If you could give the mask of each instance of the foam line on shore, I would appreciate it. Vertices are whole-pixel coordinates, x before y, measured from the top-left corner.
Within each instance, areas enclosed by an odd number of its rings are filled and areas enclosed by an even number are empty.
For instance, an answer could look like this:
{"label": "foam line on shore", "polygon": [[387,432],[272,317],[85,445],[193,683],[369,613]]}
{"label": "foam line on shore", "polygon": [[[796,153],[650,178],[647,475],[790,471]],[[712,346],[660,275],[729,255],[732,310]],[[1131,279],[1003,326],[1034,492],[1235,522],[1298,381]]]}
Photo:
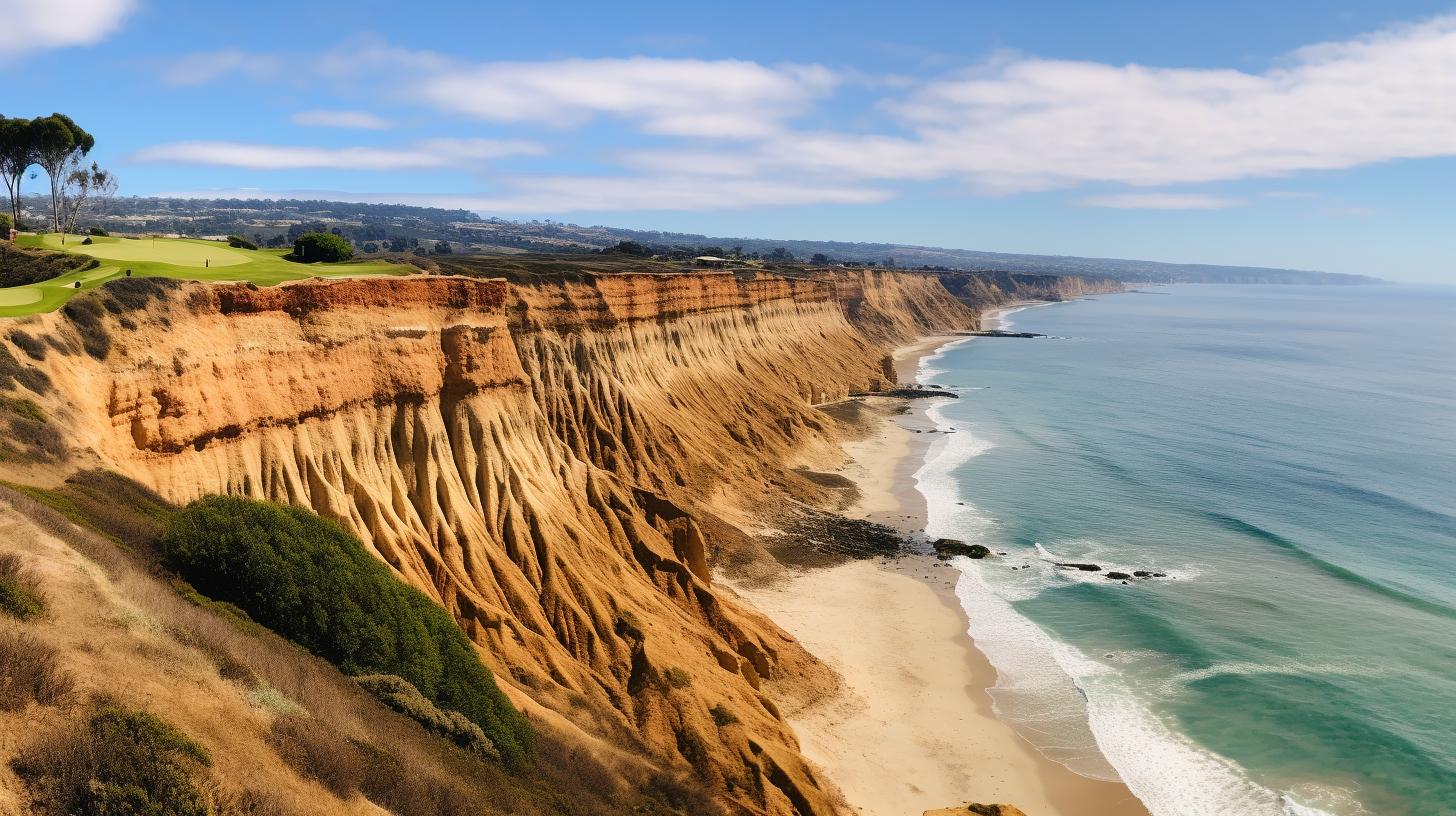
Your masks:
{"label": "foam line on shore", "polygon": [[[1144,703],[1121,672],[1055,639],[1015,609],[1016,585],[987,580],[998,565],[961,558],[952,561],[962,574],[954,590],[968,618],[968,633],[997,670],[997,684],[990,690],[997,713],[1048,757],[1090,778],[1122,779],[1155,816],[1331,816],[1329,812],[1296,801],[1292,796],[1258,785],[1236,763],[1200,747],[1173,729]],[[980,438],[961,422],[927,449],[925,462],[915,473],[915,485],[927,503],[926,534],[994,546],[995,523],[963,495],[955,473],[977,456],[995,447],[991,441]],[[935,365],[965,340],[945,344],[921,360],[918,379],[923,384],[949,370]],[[943,432],[954,425],[943,413],[948,401],[931,405],[924,413]],[[1033,597],[1047,582],[1036,581],[1043,586],[1022,588]]]}

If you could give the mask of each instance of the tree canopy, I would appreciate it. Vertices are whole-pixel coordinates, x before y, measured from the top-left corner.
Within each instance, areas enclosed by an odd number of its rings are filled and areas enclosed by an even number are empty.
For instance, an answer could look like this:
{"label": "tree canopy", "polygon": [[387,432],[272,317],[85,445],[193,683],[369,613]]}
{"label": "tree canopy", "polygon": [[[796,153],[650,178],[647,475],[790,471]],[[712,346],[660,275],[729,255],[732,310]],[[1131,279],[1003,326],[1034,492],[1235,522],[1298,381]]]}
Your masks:
{"label": "tree canopy", "polygon": [[353,249],[349,242],[341,236],[326,232],[312,232],[299,236],[294,242],[294,250],[290,259],[304,263],[327,262],[337,262],[349,260],[353,254]]}
{"label": "tree canopy", "polygon": [[67,115],[54,113],[49,116],[32,119],[0,117],[0,174],[4,179],[10,199],[13,219],[19,223],[21,183],[27,170],[33,165],[39,165],[47,172],[51,189],[52,229],[59,231],[64,228],[66,219],[65,187],[77,172],[85,169],[82,160],[95,147],[95,138]]}

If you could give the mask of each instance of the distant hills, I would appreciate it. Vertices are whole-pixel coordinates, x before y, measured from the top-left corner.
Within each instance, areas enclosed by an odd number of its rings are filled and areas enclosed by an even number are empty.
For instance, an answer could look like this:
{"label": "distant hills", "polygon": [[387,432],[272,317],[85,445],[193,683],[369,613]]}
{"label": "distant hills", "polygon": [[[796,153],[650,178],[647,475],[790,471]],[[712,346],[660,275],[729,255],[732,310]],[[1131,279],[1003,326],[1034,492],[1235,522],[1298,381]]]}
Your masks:
{"label": "distant hills", "polygon": [[[1105,276],[1129,283],[1264,283],[1365,284],[1382,282],[1367,276],[1288,269],[1005,253],[897,244],[714,236],[579,225],[550,221],[515,221],[484,217],[466,210],[315,200],[266,200],[126,197],[100,203],[89,220],[108,230],[201,236],[238,234],[252,238],[260,245],[282,246],[299,233],[320,228],[343,234],[363,251],[433,253],[592,252],[631,240],[657,251],[808,260],[951,270],[993,270],[1039,274]],[[48,203],[38,196],[27,196],[26,207],[34,222]]]}

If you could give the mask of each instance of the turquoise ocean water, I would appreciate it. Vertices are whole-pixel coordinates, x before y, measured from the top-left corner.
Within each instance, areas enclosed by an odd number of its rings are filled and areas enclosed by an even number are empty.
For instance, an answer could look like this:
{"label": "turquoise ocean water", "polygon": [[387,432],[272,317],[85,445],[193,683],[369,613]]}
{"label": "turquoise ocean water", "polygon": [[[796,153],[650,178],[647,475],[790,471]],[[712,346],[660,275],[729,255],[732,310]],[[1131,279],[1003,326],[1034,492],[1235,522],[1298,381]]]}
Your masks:
{"label": "turquoise ocean water", "polygon": [[[1047,754],[1090,776],[1121,776],[1157,816],[1300,814],[1456,815],[1456,289],[1404,287],[1176,286],[1017,311],[1008,318],[1016,329],[1053,335],[1040,340],[980,339],[949,348],[922,363],[920,380],[953,387],[962,398],[929,409],[947,433],[932,447],[916,481],[930,504],[929,534],[980,542],[1006,555],[975,562],[963,559],[957,589],[978,645],[998,667],[997,710]],[[1057,568],[1055,562],[1094,562],[1109,570],[1154,570],[1170,577],[1123,584],[1101,574]]]}

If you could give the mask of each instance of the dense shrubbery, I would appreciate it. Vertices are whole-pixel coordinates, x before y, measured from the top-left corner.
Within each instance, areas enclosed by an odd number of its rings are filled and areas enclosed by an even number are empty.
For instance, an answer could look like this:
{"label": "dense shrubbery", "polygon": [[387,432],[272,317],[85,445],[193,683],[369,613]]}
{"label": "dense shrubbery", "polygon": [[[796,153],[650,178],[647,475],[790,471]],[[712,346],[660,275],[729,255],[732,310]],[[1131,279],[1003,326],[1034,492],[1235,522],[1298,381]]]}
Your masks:
{"label": "dense shrubbery", "polygon": [[93,227],[88,230],[90,236],[105,237],[109,237],[109,232],[106,230],[99,227]]}
{"label": "dense shrubbery", "polygon": [[254,243],[243,237],[238,235],[229,235],[227,239],[229,246],[233,248],[239,248],[249,250],[257,250],[258,246]]}
{"label": "dense shrubbery", "polygon": [[392,709],[416,721],[432,733],[445,738],[461,747],[489,758],[500,759],[499,753],[479,726],[457,711],[445,711],[434,705],[409,682],[397,675],[362,675],[356,678],[360,684]]}
{"label": "dense shrubbery", "polygon": [[45,614],[45,604],[33,574],[25,568],[19,556],[12,553],[0,554],[0,612],[24,620],[35,618]]}
{"label": "dense shrubbery", "polygon": [[231,497],[209,497],[195,502],[174,516],[163,535],[162,546],[168,562],[207,596],[241,606],[254,620],[291,639],[352,674],[395,674],[405,679],[438,707],[459,712],[480,727],[510,767],[521,767],[530,745],[529,725],[504,696],[453,619],[425,595],[397,580],[385,565],[366,552],[358,540],[333,523],[301,509]]}
{"label": "dense shrubbery", "polygon": [[287,258],[302,263],[331,262],[341,262],[352,258],[353,250],[349,242],[340,236],[323,232],[314,232],[299,236],[294,243],[294,252]]}
{"label": "dense shrubbery", "polygon": [[194,778],[200,768],[211,765],[209,755],[191,739],[153,714],[107,705],[90,717],[85,728],[68,728],[22,755],[15,763],[16,770],[26,779],[44,811],[53,814],[88,814],[92,816],[207,816],[209,808]]}
{"label": "dense shrubbery", "polygon": [[0,239],[0,287],[13,287],[41,282],[75,270],[100,265],[96,260],[85,256],[65,253],[30,250],[13,245]]}
{"label": "dense shrubbery", "polygon": [[33,636],[6,626],[0,628],[0,711],[20,711],[33,701],[43,705],[53,705],[63,702],[73,691],[73,679],[60,665],[59,657],[55,649]]}

